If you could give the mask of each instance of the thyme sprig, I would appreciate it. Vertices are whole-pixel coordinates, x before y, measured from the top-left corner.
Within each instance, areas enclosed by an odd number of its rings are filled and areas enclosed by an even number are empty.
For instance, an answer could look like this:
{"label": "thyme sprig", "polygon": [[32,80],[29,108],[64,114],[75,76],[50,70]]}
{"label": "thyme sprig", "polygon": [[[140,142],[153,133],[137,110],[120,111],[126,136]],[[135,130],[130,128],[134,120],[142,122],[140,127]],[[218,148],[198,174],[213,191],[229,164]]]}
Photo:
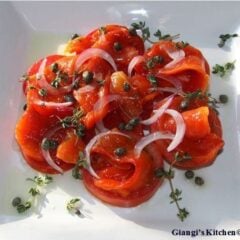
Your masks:
{"label": "thyme sprig", "polygon": [[[152,44],[156,43],[157,42],[153,41],[150,39],[151,35],[149,28],[150,27],[147,27],[145,22],[139,21],[141,22],[136,23],[132,23],[131,26],[135,31],[138,30],[142,31],[141,32],[141,36],[144,42],[146,41]],[[173,40],[179,37],[180,36],[179,34],[172,36],[169,34],[162,34],[162,33],[159,29],[153,34],[159,41],[162,40]]]}
{"label": "thyme sprig", "polygon": [[25,179],[28,181],[32,181],[34,184],[34,186],[30,188],[28,192],[30,195],[29,199],[23,203],[22,200],[20,197],[15,197],[12,201],[12,206],[15,207],[18,213],[23,213],[30,209],[33,205],[34,201],[35,201],[37,196],[41,195],[41,191],[42,192],[44,187],[49,184],[53,181],[53,178],[50,176],[47,175],[43,176],[36,176],[33,178],[29,178]]}
{"label": "thyme sprig", "polygon": [[77,127],[79,123],[79,121],[84,115],[84,111],[80,108],[75,108],[73,111],[73,112],[72,116],[68,116],[62,119],[59,118],[61,126],[64,128],[75,127]]}
{"label": "thyme sprig", "polygon": [[78,179],[82,179],[82,176],[80,170],[82,168],[86,168],[88,167],[85,157],[84,153],[81,150],[79,153],[79,157],[73,169],[72,170],[72,174],[73,178]]}
{"label": "thyme sprig", "polygon": [[[164,178],[168,180],[170,187],[171,191],[169,195],[170,199],[171,199],[170,204],[176,203],[175,204],[178,210],[177,217],[182,221],[184,221],[187,217],[189,214],[189,213],[185,207],[184,208],[180,207],[180,205],[179,203],[182,199],[182,191],[177,188],[174,187],[172,179],[174,178],[174,172],[173,167],[175,163],[179,161],[189,160],[192,158],[188,157],[191,156],[187,153],[178,153],[178,151],[175,155],[175,159],[170,166],[168,170],[161,169],[157,169],[155,173],[156,177],[160,178]],[[180,154],[182,156],[189,156],[185,159],[183,157],[179,158]]]}
{"label": "thyme sprig", "polygon": [[228,40],[232,39],[230,38],[238,37],[238,34],[234,33],[235,34],[222,34],[219,36],[220,40],[220,42],[218,44],[219,47],[222,48]]}
{"label": "thyme sprig", "polygon": [[70,213],[75,214],[79,216],[83,215],[82,214],[80,210],[81,204],[81,200],[78,198],[74,198],[70,200],[67,203],[66,207],[69,212]]}
{"label": "thyme sprig", "polygon": [[221,78],[222,77],[223,77],[227,74],[232,72],[235,68],[235,64],[236,60],[232,61],[234,62],[228,62],[223,65],[217,64],[214,65],[212,71],[213,74],[219,74]]}
{"label": "thyme sprig", "polygon": [[182,110],[186,110],[189,106],[191,102],[192,101],[196,99],[201,99],[206,101],[209,107],[210,107],[214,110],[217,111],[217,108],[219,108],[219,103],[220,105],[221,101],[216,99],[217,98],[212,97],[211,93],[204,93],[200,90],[196,90],[195,92],[185,93],[182,94],[183,98],[182,103],[181,101],[180,107]]}

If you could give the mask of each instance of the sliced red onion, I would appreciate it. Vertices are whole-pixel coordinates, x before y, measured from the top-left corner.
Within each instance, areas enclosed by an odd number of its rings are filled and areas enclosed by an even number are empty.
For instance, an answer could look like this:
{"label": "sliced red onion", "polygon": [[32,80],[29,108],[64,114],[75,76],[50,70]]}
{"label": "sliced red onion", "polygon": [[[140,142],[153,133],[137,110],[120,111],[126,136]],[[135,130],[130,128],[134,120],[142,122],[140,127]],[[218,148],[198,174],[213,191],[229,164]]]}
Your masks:
{"label": "sliced red onion", "polygon": [[102,120],[98,122],[97,121],[96,126],[100,133],[106,132],[110,130],[109,129],[105,127],[103,121]]}
{"label": "sliced red onion", "polygon": [[94,105],[94,107],[93,111],[96,112],[103,108],[108,104],[113,101],[119,100],[120,98],[120,96],[119,95],[113,94],[114,95],[100,96],[100,97]]}
{"label": "sliced red onion", "polygon": [[176,123],[176,132],[174,138],[168,147],[167,150],[169,152],[175,149],[182,141],[185,134],[186,128],[186,126],[183,118],[181,114],[175,110],[171,109],[169,109],[164,112],[172,116]]}
{"label": "sliced red onion", "polygon": [[164,103],[159,109],[155,110],[153,115],[149,118],[140,122],[145,125],[150,125],[156,121],[163,115],[166,110],[170,105],[173,99],[174,95],[172,95],[168,97],[162,100],[162,101],[166,101]]}
{"label": "sliced red onion", "polygon": [[156,88],[150,88],[148,89],[150,93],[151,92],[157,91],[164,92],[170,92],[175,94],[179,94],[178,90],[176,88],[168,87],[158,87]]}
{"label": "sliced red onion", "polygon": [[162,139],[174,139],[174,135],[169,133],[164,133],[166,134],[159,132],[155,132],[151,134],[140,139],[135,146],[134,149],[135,154],[137,158],[141,156],[140,155],[142,151],[146,146],[152,142]]}
{"label": "sliced red onion", "polygon": [[60,103],[56,102],[49,102],[40,100],[36,100],[35,102],[34,100],[34,104],[41,106],[43,106],[55,108],[65,108],[70,106],[74,103],[70,102],[64,102]]}
{"label": "sliced red onion", "polygon": [[[103,108],[108,104],[113,101],[119,100],[120,98],[120,96],[118,95],[110,95],[106,96],[100,96],[100,97],[96,103],[95,103],[93,111],[96,112]],[[105,127],[102,120],[96,123],[96,125],[97,129],[101,132],[106,132],[110,130],[106,128]]]}
{"label": "sliced red onion", "polygon": [[62,87],[58,89],[54,88],[46,79],[44,71],[47,63],[47,59],[45,58],[42,62],[39,68],[39,70],[37,74],[37,78],[38,80],[37,82],[39,86],[40,87],[46,90],[47,90],[47,92],[53,95],[59,95],[59,93],[65,93],[70,92],[72,88],[72,84],[67,86]]}
{"label": "sliced red onion", "polygon": [[166,51],[169,56],[172,60],[172,61],[165,65],[164,68],[170,68],[172,67],[182,60],[185,56],[185,52],[181,49],[174,51],[169,51],[167,48]]}
{"label": "sliced red onion", "polygon": [[103,50],[98,48],[90,48],[84,51],[80,54],[79,55],[75,63],[75,69],[78,70],[79,68],[84,62],[93,57],[99,57],[105,60],[113,67],[114,71],[117,71],[117,67],[114,61],[114,60],[110,54]]}
{"label": "sliced red onion", "polygon": [[92,148],[98,140],[104,136],[111,134],[121,135],[126,137],[130,138],[129,136],[120,132],[114,132],[109,131],[107,132],[101,133],[92,138],[89,142],[85,148],[85,156],[88,168],[88,170],[93,177],[94,175],[94,177],[99,179],[100,178],[91,166],[91,160],[90,156],[91,152],[90,154]]}
{"label": "sliced red onion", "polygon": [[[45,149],[41,148],[41,151],[44,158],[49,165],[54,169],[60,173],[63,174],[63,169],[58,166],[52,158],[49,151],[47,150],[43,150]],[[63,127],[57,126],[59,127],[56,127],[47,133],[45,137],[43,139],[45,138],[50,139],[56,132],[62,128]]]}
{"label": "sliced red onion", "polygon": [[77,94],[81,94],[92,91],[96,88],[91,85],[85,85],[84,87],[78,88],[80,89],[73,91]]}
{"label": "sliced red onion", "polygon": [[182,86],[181,79],[179,79],[179,77],[168,76],[168,75],[161,73],[161,69],[159,72],[159,73],[156,74],[156,77],[160,78],[170,83],[176,88],[179,93],[180,93],[184,92],[182,90]]}
{"label": "sliced red onion", "polygon": [[136,56],[133,58],[132,59],[129,64],[128,67],[128,76],[131,77],[132,72],[135,66],[140,63],[144,61],[145,60],[144,57],[139,55],[140,56]]}

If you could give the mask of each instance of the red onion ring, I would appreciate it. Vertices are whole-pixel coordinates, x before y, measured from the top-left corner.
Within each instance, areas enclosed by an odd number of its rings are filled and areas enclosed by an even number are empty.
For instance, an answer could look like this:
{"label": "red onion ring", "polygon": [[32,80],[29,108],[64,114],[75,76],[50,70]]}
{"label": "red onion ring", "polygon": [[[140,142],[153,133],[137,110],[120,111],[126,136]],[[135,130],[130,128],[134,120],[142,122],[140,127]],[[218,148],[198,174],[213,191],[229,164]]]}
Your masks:
{"label": "red onion ring", "polygon": [[172,95],[168,97],[162,100],[162,101],[166,101],[165,102],[159,109],[155,110],[153,115],[149,118],[140,122],[145,125],[150,125],[156,121],[163,115],[166,110],[170,105],[173,99],[174,95]]}
{"label": "red onion ring", "polygon": [[186,127],[184,120],[181,114],[175,110],[171,109],[169,109],[164,112],[172,116],[176,123],[176,133],[173,140],[172,141],[168,147],[167,150],[169,152],[173,150],[182,142],[184,135],[185,135]]}
{"label": "red onion ring", "polygon": [[168,87],[159,87],[155,88],[149,88],[148,91],[151,92],[157,91],[164,92],[170,92],[174,94],[179,94],[178,90],[176,88]]}
{"label": "red onion ring", "polygon": [[93,111],[96,112],[103,108],[109,103],[116,100],[120,99],[120,96],[115,94],[111,95],[109,95],[101,97],[100,97],[94,105],[94,107]]}
{"label": "red onion ring", "polygon": [[74,91],[74,94],[78,94],[77,95],[92,91],[96,88],[91,85],[86,85],[82,87],[77,90]]}
{"label": "red onion ring", "polygon": [[[41,151],[44,158],[49,165],[54,169],[60,173],[63,174],[63,169],[58,166],[54,161],[51,156],[48,150],[43,150],[45,149],[41,148]],[[62,127],[59,126],[49,131],[43,139],[46,138],[48,139],[52,137],[52,135],[62,128]]]}
{"label": "red onion ring", "polygon": [[160,78],[170,83],[176,88],[179,93],[183,93],[182,88],[182,86],[181,79],[175,77],[169,76],[165,74],[161,73],[161,69],[156,75],[156,77]]}
{"label": "red onion ring", "polygon": [[101,133],[92,138],[89,142],[85,148],[85,155],[86,161],[88,168],[89,173],[94,177],[98,179],[100,178],[91,166],[91,163],[90,152],[92,148],[98,140],[104,136],[108,135],[109,134],[113,134],[120,135],[130,138],[129,136],[120,132],[113,132],[109,131],[107,132]]}
{"label": "red onion ring", "polygon": [[78,70],[81,65],[86,61],[91,58],[96,56],[101,58],[105,60],[113,67],[114,71],[117,71],[117,67],[114,61],[114,60],[110,54],[103,50],[98,48],[91,48],[87,49],[80,54],[79,55],[75,63],[75,69]]}
{"label": "red onion ring", "polygon": [[43,106],[55,108],[65,108],[70,106],[74,103],[70,102],[64,102],[60,103],[54,102],[48,102],[40,100],[36,100],[35,102],[34,100],[34,104],[35,104],[39,106]]}
{"label": "red onion ring", "polygon": [[139,158],[142,151],[146,146],[152,142],[157,141],[155,140],[166,139],[174,139],[174,135],[169,133],[164,133],[166,134],[159,132],[155,132],[151,134],[142,138],[138,141],[134,148],[134,152],[136,157]]}
{"label": "red onion ring", "polygon": [[177,64],[179,62],[183,59],[184,59],[185,55],[185,52],[181,49],[174,51],[169,51],[167,48],[166,51],[169,56],[172,60],[172,61],[165,65],[164,68],[167,69],[165,68],[170,68]]}
{"label": "red onion ring", "polygon": [[129,64],[128,67],[128,76],[131,77],[132,72],[135,66],[140,63],[144,61],[145,60],[144,57],[139,55],[140,56],[136,56],[133,58],[132,59]]}
{"label": "red onion ring", "polygon": [[62,87],[58,89],[54,88],[46,79],[44,71],[47,63],[47,59],[45,58],[42,62],[39,68],[39,70],[37,74],[37,82],[39,86],[40,87],[46,90],[47,90],[47,92],[53,95],[59,95],[59,93],[66,93],[71,91],[73,86],[71,85],[73,84],[66,86]]}

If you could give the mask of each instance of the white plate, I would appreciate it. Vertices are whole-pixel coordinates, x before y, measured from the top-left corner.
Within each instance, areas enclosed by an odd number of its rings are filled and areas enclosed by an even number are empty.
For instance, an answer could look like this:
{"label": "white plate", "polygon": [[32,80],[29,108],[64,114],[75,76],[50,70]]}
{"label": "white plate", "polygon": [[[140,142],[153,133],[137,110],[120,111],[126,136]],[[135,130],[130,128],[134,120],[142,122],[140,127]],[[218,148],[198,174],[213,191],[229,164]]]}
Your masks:
{"label": "white plate", "polygon": [[[240,20],[239,15],[240,3],[216,2],[151,2],[147,3],[131,2],[37,2],[33,3],[25,2],[6,3],[0,2],[0,51],[1,55],[0,74],[1,87],[0,92],[0,151],[1,155],[0,176],[0,239],[6,240],[15,239],[21,240],[32,239],[36,240],[41,239],[108,239],[179,239],[171,233],[173,229],[188,230],[192,231],[197,229],[236,230],[240,225],[240,163],[239,138],[240,86],[239,79],[240,41],[237,37],[222,50],[217,47],[219,33],[240,33]],[[187,207],[191,215],[182,223],[177,219],[175,206],[169,204],[169,187],[166,182],[150,201],[135,208],[123,209],[103,204],[88,193],[80,183],[67,174],[62,177],[55,177],[55,183],[47,195],[45,203],[41,210],[41,215],[33,213],[29,215],[19,216],[11,207],[11,198],[17,195],[26,197],[28,187],[25,178],[37,174],[25,164],[13,138],[15,124],[22,111],[23,97],[18,79],[26,69],[31,62],[45,55],[56,51],[56,46],[65,41],[75,32],[85,33],[99,26],[109,23],[129,24],[143,19],[153,29],[159,28],[165,32],[175,33],[181,33],[181,38],[202,49],[210,64],[223,63],[237,59],[237,66],[233,74],[225,79],[212,76],[211,91],[215,97],[225,92],[231,99],[228,104],[220,109],[224,132],[224,137],[226,144],[223,152],[212,166],[195,172],[205,179],[205,185],[200,188],[185,179],[182,172],[178,171],[174,181],[176,186],[183,190],[183,198],[181,205]],[[65,208],[65,203],[72,197],[81,197],[84,204],[83,213],[88,217],[80,218],[68,214]],[[236,235],[228,239],[238,239]]]}

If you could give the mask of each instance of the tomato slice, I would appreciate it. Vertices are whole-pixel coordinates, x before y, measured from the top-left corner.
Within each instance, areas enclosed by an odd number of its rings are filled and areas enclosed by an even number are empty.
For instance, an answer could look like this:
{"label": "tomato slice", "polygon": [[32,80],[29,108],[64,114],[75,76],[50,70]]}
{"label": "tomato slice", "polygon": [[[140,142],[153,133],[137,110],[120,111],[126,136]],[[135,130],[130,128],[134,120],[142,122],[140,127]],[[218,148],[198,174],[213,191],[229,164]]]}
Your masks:
{"label": "tomato slice", "polygon": [[[16,127],[15,134],[16,139],[20,147],[26,161],[31,167],[38,171],[45,173],[53,174],[58,172],[50,166],[48,164],[45,160],[42,154],[41,147],[41,143],[46,134],[54,128],[57,124],[59,120],[54,116],[47,118],[41,115],[31,108],[28,108],[24,113],[18,122]],[[55,151],[51,151],[51,156],[60,167],[65,171],[70,169],[74,166],[72,164],[68,164],[55,157],[56,154]],[[65,131],[61,129],[61,131],[57,133],[52,137],[60,143],[65,135]]]}
{"label": "tomato slice", "polygon": [[[33,64],[31,65],[27,71],[27,75],[30,76],[35,75],[39,70],[39,68],[42,62],[45,58],[43,58],[37,61]],[[46,57],[47,61],[46,66],[50,66],[51,64],[64,57],[65,56],[59,55],[51,55]],[[23,84],[23,91],[26,96],[27,92],[28,81],[24,81]]]}
{"label": "tomato slice", "polygon": [[[167,151],[167,147],[170,143],[170,140],[162,140],[156,141],[162,153],[163,158],[170,163],[175,162],[175,156],[176,152],[185,153],[189,153],[192,158],[191,160],[181,161],[174,163],[175,167],[183,169],[196,169],[204,167],[209,165],[213,163],[217,155],[223,147],[224,143],[222,139],[222,129],[220,121],[215,111],[210,108],[206,107],[206,101],[199,100],[195,100],[195,102],[190,105],[190,110],[183,112],[182,115],[185,121],[186,125],[186,134],[183,140],[176,149],[170,152]],[[165,115],[150,127],[152,131],[175,131],[175,124],[172,119]],[[182,97],[176,97],[170,106],[170,108],[177,109],[179,110],[179,105],[181,101]]]}
{"label": "tomato slice", "polygon": [[76,38],[69,41],[68,42],[65,48],[65,52],[68,53],[75,53],[79,54],[85,50],[91,47],[92,43],[87,38],[83,36],[80,36]]}
{"label": "tomato slice", "polygon": [[[209,108],[205,106],[183,112],[182,115],[183,118],[186,126],[186,130],[185,135],[188,138],[193,138],[197,139],[202,138],[209,134],[211,131],[208,118],[209,114]],[[159,124],[163,124],[164,125],[159,127],[165,131],[169,131],[174,133],[176,130],[176,124],[172,117],[168,115],[164,115],[161,120]]]}
{"label": "tomato slice", "polygon": [[[138,205],[149,199],[156,191],[160,185],[161,181],[154,176],[154,170],[158,167],[162,167],[162,159],[155,155],[154,157],[148,152],[143,152],[137,160],[133,152],[134,142],[126,137],[111,134],[101,138],[98,144],[93,148],[91,153],[92,159],[92,165],[94,169],[101,178],[97,179],[91,176],[87,170],[83,170],[83,181],[87,189],[98,198],[103,201],[116,206],[126,207],[130,207]],[[126,154],[121,157],[116,156],[114,152],[119,147],[126,149]]]}
{"label": "tomato slice", "polygon": [[[27,101],[27,105],[32,107],[39,113],[43,115],[49,116],[54,114],[60,117],[65,116],[71,114],[72,110],[73,110],[74,104],[70,104],[66,103],[66,99],[64,98],[68,95],[71,95],[72,91],[71,86],[73,81],[75,81],[75,76],[73,76],[74,68],[76,57],[59,57],[59,60],[55,61],[53,60],[58,58],[55,55],[54,57],[47,59],[47,65],[45,71],[46,87],[42,88],[39,85],[39,81],[36,74],[31,76],[28,82],[28,88],[26,89]],[[59,69],[66,78],[65,80],[61,80],[59,88],[55,88],[49,84],[57,78],[57,74],[53,72],[49,65],[51,63],[56,63]],[[44,94],[41,94],[41,91],[44,91]],[[51,93],[54,91],[54,94]]]}
{"label": "tomato slice", "polygon": [[176,152],[189,153],[193,159],[174,163],[174,166],[181,169],[197,169],[211,165],[220,151],[223,147],[224,143],[222,139],[217,135],[213,133],[209,133],[206,137],[196,140],[195,140],[184,138],[183,142],[173,151],[170,153],[165,150],[170,142],[168,141],[163,142],[159,144],[159,146],[165,159],[170,163],[171,163],[175,160],[175,156],[174,158]]}
{"label": "tomato slice", "polygon": [[[209,80],[209,66],[206,60],[203,56],[201,52],[197,49],[189,45],[181,49],[185,52],[185,57],[174,65],[170,67],[164,67],[173,60],[168,56],[168,52],[172,52],[179,51],[179,49],[176,44],[179,44],[172,41],[161,41],[153,45],[149,50],[145,52],[144,56],[145,60],[144,62],[138,64],[135,68],[135,74],[146,76],[150,74],[154,75],[159,79],[158,84],[161,87],[168,87],[173,86],[166,79],[173,81],[179,81],[182,85],[184,92],[191,92],[200,89],[205,92],[207,88]],[[157,56],[161,56],[163,60],[159,62],[155,62],[151,67],[147,67],[147,63]]]}
{"label": "tomato slice", "polygon": [[58,146],[56,155],[57,157],[58,158],[67,163],[76,164],[77,161],[79,156],[79,152],[84,150],[85,146],[84,142],[78,137],[75,134],[71,133],[70,133],[64,141]]}
{"label": "tomato slice", "polygon": [[32,75],[36,74],[39,70],[39,68],[41,64],[44,59],[48,59],[47,60],[46,66],[50,65],[60,59],[64,57],[65,56],[59,55],[53,54],[55,55],[50,55],[37,61],[33,64],[30,67],[27,71],[27,74],[31,76]]}
{"label": "tomato slice", "polygon": [[[137,35],[131,35],[126,27],[114,25],[106,25],[105,28],[105,33],[98,30],[100,29],[94,30],[96,31],[92,33],[87,37],[94,39],[94,43],[91,47],[100,48],[108,52],[112,56],[116,63],[119,71],[120,70],[127,72],[128,65],[132,58],[138,55],[142,55],[144,52],[144,44],[142,39]],[[116,46],[117,43],[120,47],[118,49]]]}

